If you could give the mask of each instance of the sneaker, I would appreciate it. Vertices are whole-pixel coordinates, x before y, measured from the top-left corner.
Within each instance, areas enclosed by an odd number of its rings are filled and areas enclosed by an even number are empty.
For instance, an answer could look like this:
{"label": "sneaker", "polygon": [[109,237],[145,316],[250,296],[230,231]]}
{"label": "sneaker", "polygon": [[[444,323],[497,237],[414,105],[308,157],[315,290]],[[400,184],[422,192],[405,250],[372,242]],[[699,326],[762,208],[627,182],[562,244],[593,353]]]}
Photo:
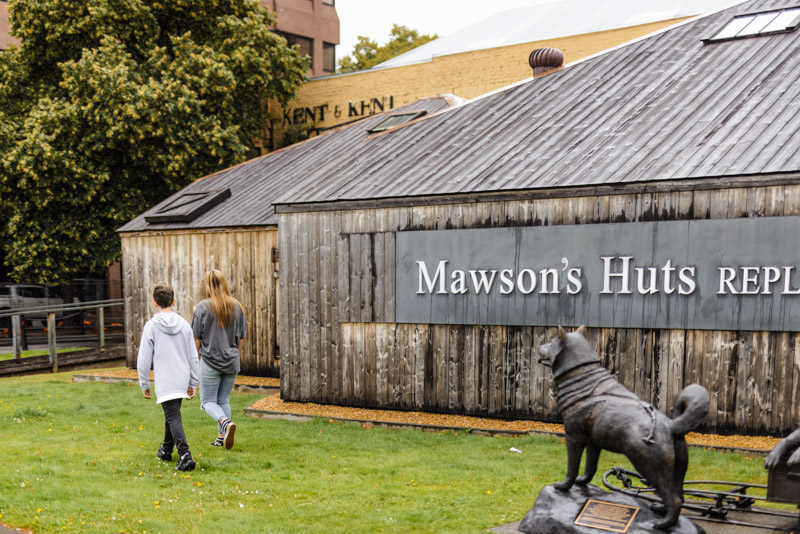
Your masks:
{"label": "sneaker", "polygon": [[190,451],[184,454],[185,455],[180,456],[180,460],[175,468],[176,471],[191,471],[197,466],[192,458]]}
{"label": "sneaker", "polygon": [[230,420],[227,420],[223,425],[223,432],[224,436],[223,439],[224,445],[226,449],[232,449],[234,442],[234,436],[236,428],[236,424]]}
{"label": "sneaker", "polygon": [[216,447],[220,447],[224,446],[224,442],[222,437],[217,437],[214,442],[211,443],[211,446]]}
{"label": "sneaker", "polygon": [[159,447],[158,452],[157,454],[159,459],[169,462],[172,458],[172,456],[171,452],[169,452],[165,451],[163,447]]}

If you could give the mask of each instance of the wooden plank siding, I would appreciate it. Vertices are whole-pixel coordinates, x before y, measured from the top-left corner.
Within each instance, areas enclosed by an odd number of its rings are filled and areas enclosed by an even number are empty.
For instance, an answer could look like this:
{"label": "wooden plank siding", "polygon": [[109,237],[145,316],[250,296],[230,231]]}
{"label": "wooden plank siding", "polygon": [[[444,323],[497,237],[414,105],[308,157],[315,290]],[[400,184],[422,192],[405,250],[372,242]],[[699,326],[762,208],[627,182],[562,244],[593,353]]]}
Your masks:
{"label": "wooden plank siding", "polygon": [[[635,193],[580,196],[494,200],[473,203],[280,213],[282,292],[291,302],[282,301],[279,324],[286,349],[282,371],[282,393],[285,400],[547,420],[558,420],[551,372],[538,363],[538,347],[555,335],[554,327],[403,324],[394,324],[395,280],[395,237],[396,231],[523,226],[800,215],[800,185],[734,186],[723,189],[694,191],[639,190]],[[703,428],[721,432],[783,433],[795,428],[800,412],[800,333],[627,329],[589,329],[589,339],[605,365],[627,388],[669,414],[682,388],[693,382],[708,388],[712,402]]]}
{"label": "wooden plank siding", "polygon": [[276,306],[279,300],[277,293],[277,263],[272,262],[272,249],[278,247],[278,233],[275,227],[255,230],[243,229],[220,231],[179,231],[121,234],[127,354],[126,359],[128,367],[135,367],[142,327],[155,311],[152,305],[152,291],[157,284],[166,284],[174,287],[176,302],[175,310],[191,323],[194,308],[204,297],[204,274],[212,268],[221,270],[228,280],[233,296],[241,302],[244,308],[248,332],[241,360],[242,373],[259,376],[279,376],[280,370],[278,347],[278,318]]}

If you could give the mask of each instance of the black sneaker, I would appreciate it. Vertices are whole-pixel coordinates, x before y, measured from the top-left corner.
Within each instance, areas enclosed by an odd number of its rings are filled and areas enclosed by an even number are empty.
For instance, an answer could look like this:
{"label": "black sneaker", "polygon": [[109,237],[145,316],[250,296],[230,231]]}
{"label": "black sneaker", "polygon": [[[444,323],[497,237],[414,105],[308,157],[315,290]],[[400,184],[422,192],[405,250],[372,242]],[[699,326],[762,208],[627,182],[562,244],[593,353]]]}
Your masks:
{"label": "black sneaker", "polygon": [[172,456],[171,452],[168,452],[163,449],[163,447],[159,447],[158,452],[157,454],[159,459],[163,460],[168,462],[172,460]]}
{"label": "black sneaker", "polygon": [[211,446],[216,447],[220,447],[224,446],[224,442],[222,437],[217,437],[214,442],[211,443]]}
{"label": "black sneaker", "polygon": [[180,460],[174,470],[187,471],[192,471],[197,466],[192,458],[190,451],[184,454],[184,455],[180,456]]}
{"label": "black sneaker", "polygon": [[223,424],[223,433],[224,435],[223,439],[224,445],[226,449],[232,449],[234,442],[234,435],[236,428],[236,424],[229,420]]}

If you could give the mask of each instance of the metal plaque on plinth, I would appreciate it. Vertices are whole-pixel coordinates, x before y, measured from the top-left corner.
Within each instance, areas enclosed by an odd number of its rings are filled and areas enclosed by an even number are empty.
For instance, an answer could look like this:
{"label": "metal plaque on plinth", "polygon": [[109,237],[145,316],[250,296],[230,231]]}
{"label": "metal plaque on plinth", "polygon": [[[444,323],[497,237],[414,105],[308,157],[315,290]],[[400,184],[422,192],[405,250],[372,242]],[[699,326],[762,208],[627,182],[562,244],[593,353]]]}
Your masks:
{"label": "metal plaque on plinth", "polygon": [[635,517],[639,510],[637,507],[595,500],[588,500],[573,524],[614,532],[627,533]]}

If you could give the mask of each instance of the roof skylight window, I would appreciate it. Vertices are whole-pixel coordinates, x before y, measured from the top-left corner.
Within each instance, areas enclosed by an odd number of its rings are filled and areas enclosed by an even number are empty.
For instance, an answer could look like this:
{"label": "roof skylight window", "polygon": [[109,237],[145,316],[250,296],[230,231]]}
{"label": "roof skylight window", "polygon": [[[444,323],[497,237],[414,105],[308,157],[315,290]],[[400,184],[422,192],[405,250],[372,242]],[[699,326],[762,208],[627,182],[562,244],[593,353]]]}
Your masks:
{"label": "roof skylight window", "polygon": [[368,130],[368,133],[374,133],[381,132],[406,123],[414,119],[422,116],[426,114],[426,111],[411,111],[413,112],[398,113],[387,116],[385,119],[372,128]]}
{"label": "roof skylight window", "polygon": [[146,222],[151,223],[159,223],[190,222],[212,208],[231,196],[231,190],[227,188],[226,189],[184,193],[154,213],[149,215],[145,215]]}
{"label": "roof skylight window", "polygon": [[740,15],[735,17],[712,37],[702,40],[706,43],[725,41],[750,37],[761,36],[794,31],[800,24],[800,6],[764,12]]}

